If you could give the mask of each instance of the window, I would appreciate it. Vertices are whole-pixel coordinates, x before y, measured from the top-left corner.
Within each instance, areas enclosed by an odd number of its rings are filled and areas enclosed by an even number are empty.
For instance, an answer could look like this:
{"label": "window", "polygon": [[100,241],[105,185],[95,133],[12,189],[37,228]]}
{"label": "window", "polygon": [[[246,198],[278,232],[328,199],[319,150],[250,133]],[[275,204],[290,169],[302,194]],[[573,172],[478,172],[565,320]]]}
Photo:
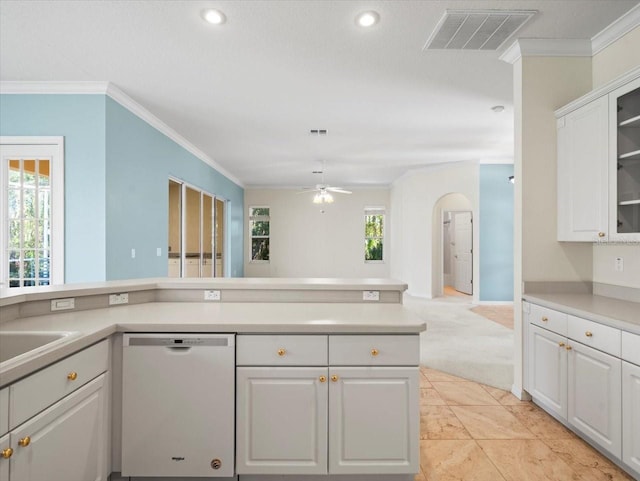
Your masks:
{"label": "window", "polygon": [[270,259],[269,255],[270,227],[270,207],[249,207],[249,227],[251,247],[251,262],[268,262]]}
{"label": "window", "polygon": [[365,227],[365,254],[364,256],[365,262],[384,261],[383,251],[384,239],[384,229],[385,207],[370,207],[365,209],[364,213]]}
{"label": "window", "polygon": [[0,285],[11,287],[29,287],[64,283],[64,267],[63,166],[63,138],[12,138],[2,137],[0,144],[1,157],[0,178],[4,193],[0,202],[2,217],[2,237],[0,241],[1,275]]}

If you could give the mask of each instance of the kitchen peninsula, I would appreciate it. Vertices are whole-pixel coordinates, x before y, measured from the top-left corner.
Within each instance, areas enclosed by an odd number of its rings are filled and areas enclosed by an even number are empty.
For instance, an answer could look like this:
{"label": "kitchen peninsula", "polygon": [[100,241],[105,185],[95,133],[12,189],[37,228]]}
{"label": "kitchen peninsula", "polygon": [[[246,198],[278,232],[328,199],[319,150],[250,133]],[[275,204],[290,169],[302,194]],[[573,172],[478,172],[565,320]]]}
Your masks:
{"label": "kitchen peninsula", "polygon": [[[200,477],[268,481],[286,475],[305,480],[344,480],[369,479],[389,481],[410,480],[419,469],[419,335],[426,324],[402,306],[403,283],[382,279],[146,279],[142,280],[3,291],[0,300],[0,336],[62,330],[71,334],[0,363],[0,452],[11,452],[9,459],[0,459],[0,479],[20,480],[23,472],[50,474],[52,467],[37,464],[69,449],[65,442],[83,445],[84,455],[75,456],[76,464],[65,461],[65,479],[85,481],[87,471],[95,480],[120,479],[120,473],[134,480],[170,475],[178,479]],[[183,361],[201,345],[217,345],[221,338],[234,352],[226,386],[217,385],[205,393],[206,374],[197,368],[184,372],[170,396],[150,396],[155,401],[143,405],[163,419],[163,400],[181,401],[179,393],[186,390],[184,409],[175,414],[192,432],[213,433],[207,460],[165,446],[210,442],[201,435],[175,443],[180,433],[147,434],[146,438],[155,448],[146,451],[166,457],[140,464],[144,452],[133,452],[138,443],[129,442],[144,417],[136,404],[146,391],[131,387],[142,384],[156,391],[151,374],[127,378],[128,352],[144,353],[154,341],[166,343],[154,354],[167,350]],[[225,391],[233,401],[224,412],[198,411],[198,400]],[[207,422],[226,417],[225,428],[207,429]],[[216,435],[218,444],[231,453],[215,455]],[[155,363],[155,373],[168,371]],[[275,430],[278,420],[285,422]]]}

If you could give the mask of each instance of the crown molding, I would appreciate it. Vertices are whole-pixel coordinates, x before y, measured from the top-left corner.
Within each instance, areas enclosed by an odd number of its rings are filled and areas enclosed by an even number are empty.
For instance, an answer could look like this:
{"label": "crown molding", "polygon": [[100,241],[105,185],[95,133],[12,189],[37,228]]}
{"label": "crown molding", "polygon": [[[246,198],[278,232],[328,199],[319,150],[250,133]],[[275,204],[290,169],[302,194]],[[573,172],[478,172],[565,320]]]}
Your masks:
{"label": "crown molding", "polygon": [[522,57],[527,56],[558,57],[591,57],[592,53],[591,42],[589,39],[546,39],[525,38],[516,40],[499,56],[500,60],[513,64]]}
{"label": "crown molding", "polygon": [[640,4],[634,7],[625,14],[614,21],[591,39],[592,45],[592,55],[595,55],[613,43],[621,38],[632,30],[640,26]]}
{"label": "crown molding", "polygon": [[0,94],[106,94],[108,85],[107,81],[9,81],[0,81]]}
{"label": "crown molding", "polygon": [[614,79],[608,83],[595,90],[593,90],[555,111],[556,118],[560,118],[569,113],[623,86],[636,79],[640,78],[640,66]]}
{"label": "crown molding", "polygon": [[134,100],[111,82],[101,81],[76,81],[72,82],[62,81],[41,82],[37,81],[0,81],[0,94],[100,94],[108,96],[123,107],[160,132],[240,187],[245,187],[243,182],[180,134]]}

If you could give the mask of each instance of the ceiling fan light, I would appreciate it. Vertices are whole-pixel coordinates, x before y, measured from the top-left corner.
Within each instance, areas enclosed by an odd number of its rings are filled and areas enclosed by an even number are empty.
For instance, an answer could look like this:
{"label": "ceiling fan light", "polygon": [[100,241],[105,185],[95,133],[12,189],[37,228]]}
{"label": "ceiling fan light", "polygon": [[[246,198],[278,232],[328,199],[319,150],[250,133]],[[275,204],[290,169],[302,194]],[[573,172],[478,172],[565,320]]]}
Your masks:
{"label": "ceiling fan light", "polygon": [[328,193],[325,193],[324,198],[324,202],[329,203],[333,203],[334,200],[332,195]]}
{"label": "ceiling fan light", "polygon": [[321,194],[316,194],[313,199],[313,203],[318,204],[322,203],[323,201]]}
{"label": "ceiling fan light", "polygon": [[207,9],[202,11],[202,18],[209,23],[214,25],[218,25],[222,24],[226,21],[226,17],[221,11],[213,9]]}

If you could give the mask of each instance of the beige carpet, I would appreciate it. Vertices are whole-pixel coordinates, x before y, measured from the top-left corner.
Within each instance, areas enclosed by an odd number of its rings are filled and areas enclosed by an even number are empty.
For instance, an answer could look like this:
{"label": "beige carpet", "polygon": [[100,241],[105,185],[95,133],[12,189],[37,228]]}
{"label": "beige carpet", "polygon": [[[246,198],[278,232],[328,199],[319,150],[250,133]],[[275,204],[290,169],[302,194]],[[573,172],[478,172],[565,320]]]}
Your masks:
{"label": "beige carpet", "polygon": [[513,359],[514,343],[513,330],[508,328],[471,311],[474,306],[468,299],[455,296],[426,300],[405,295],[403,304],[427,323],[427,331],[421,334],[421,364],[425,366],[478,382],[510,391],[513,383]]}

